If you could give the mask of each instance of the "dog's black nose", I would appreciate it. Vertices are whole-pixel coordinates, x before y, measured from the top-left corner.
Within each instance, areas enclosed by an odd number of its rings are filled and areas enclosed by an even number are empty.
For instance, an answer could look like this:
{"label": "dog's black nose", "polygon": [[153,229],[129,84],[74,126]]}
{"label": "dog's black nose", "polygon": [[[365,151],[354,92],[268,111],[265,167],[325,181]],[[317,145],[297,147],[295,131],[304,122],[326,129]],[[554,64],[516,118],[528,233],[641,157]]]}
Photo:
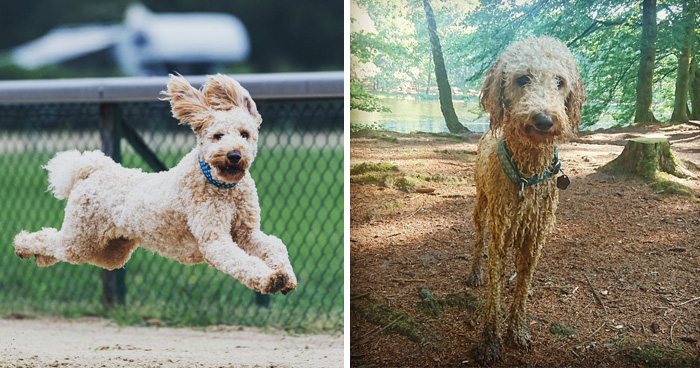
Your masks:
{"label": "dog's black nose", "polygon": [[536,128],[541,131],[547,131],[552,128],[553,124],[553,121],[551,115],[547,113],[537,113],[532,117],[532,121],[534,122]]}
{"label": "dog's black nose", "polygon": [[227,158],[230,162],[234,164],[239,162],[241,158],[241,156],[240,152],[235,151],[231,151],[227,153]]}

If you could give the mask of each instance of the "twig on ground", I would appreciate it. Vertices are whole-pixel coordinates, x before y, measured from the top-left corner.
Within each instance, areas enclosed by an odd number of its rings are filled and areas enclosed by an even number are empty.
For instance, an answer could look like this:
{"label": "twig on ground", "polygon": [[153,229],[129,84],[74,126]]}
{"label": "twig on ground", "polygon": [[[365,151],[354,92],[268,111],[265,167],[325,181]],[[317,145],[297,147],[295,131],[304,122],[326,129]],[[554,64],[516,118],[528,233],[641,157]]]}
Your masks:
{"label": "twig on ground", "polygon": [[364,336],[353,344],[351,345],[355,346],[359,345],[361,344],[385,330],[392,326],[402,318],[403,318],[403,315],[401,315],[395,319],[391,322],[385,326],[374,331]]}
{"label": "twig on ground", "polygon": [[674,326],[678,321],[680,317],[677,317],[675,321],[672,324],[670,328],[670,340],[673,345],[674,343],[673,334],[673,330]]}
{"label": "twig on ground", "polygon": [[428,282],[424,279],[411,279],[397,278],[393,278],[392,281],[403,282]]}
{"label": "twig on ground", "polygon": [[422,203],[417,210],[407,216],[406,217],[406,218],[410,218],[411,217],[421,210],[423,207]]}
{"label": "twig on ground", "polygon": [[584,340],[586,340],[593,336],[600,330],[604,327],[607,322],[603,322],[605,323],[601,324],[602,325],[590,334],[585,337]]}
{"label": "twig on ground", "polygon": [[608,311],[602,300],[600,298],[594,288],[587,276],[587,275],[583,274],[593,295],[597,303],[601,305],[604,310],[605,313],[608,314]]}
{"label": "twig on ground", "polygon": [[700,300],[700,296],[698,296],[693,298],[692,298],[684,302],[677,304],[674,305],[674,307],[682,306],[683,305],[696,301]]}

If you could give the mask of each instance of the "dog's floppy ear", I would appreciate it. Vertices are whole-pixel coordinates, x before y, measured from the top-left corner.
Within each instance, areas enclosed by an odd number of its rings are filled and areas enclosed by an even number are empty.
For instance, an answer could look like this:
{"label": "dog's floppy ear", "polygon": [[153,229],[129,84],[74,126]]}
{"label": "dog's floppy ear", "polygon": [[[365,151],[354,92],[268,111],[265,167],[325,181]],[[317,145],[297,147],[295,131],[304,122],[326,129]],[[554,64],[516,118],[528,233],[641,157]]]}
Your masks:
{"label": "dog's floppy ear", "polygon": [[575,72],[575,79],[572,81],[571,90],[565,102],[566,112],[571,126],[574,133],[578,132],[580,123],[582,118],[582,106],[586,99],[586,94],[582,79],[576,69]]}
{"label": "dog's floppy ear", "polygon": [[227,76],[220,74],[211,76],[207,76],[207,82],[204,88],[204,92],[212,108],[216,110],[230,110],[237,107],[243,107],[254,117],[259,127],[263,119],[258,112],[256,104],[250,96],[249,92],[233,79]]}
{"label": "dog's floppy ear", "polygon": [[491,131],[497,131],[502,125],[507,102],[505,101],[504,82],[501,61],[497,59],[486,74],[480,93],[480,104],[482,108],[490,113],[490,127]]}
{"label": "dog's floppy ear", "polygon": [[170,79],[167,85],[167,91],[160,92],[165,96],[162,100],[169,100],[172,108],[172,115],[183,123],[189,124],[193,129],[196,132],[202,129],[210,118],[210,114],[209,104],[203,93],[190,85],[185,78],[180,75],[176,75],[170,74]]}

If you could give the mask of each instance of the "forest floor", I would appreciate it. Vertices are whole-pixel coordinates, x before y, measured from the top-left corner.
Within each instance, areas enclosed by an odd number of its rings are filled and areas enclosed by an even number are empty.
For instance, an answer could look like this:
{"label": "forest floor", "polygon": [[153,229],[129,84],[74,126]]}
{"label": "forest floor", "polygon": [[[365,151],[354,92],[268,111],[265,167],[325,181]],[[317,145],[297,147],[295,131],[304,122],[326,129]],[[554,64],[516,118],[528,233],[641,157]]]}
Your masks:
{"label": "forest floor", "polygon": [[[590,366],[604,367],[700,365],[700,213],[699,197],[667,194],[642,182],[598,173],[596,169],[619,155],[627,139],[642,136],[668,136],[672,149],[679,158],[700,165],[700,128],[688,125],[672,126],[634,127],[583,133],[572,142],[560,146],[559,155],[572,184],[560,193],[557,223],[544,248],[531,287],[528,309],[528,324],[534,340],[530,352],[504,347],[502,361],[495,366]],[[475,233],[471,220],[475,194],[473,175],[478,134],[459,136],[420,133],[407,134],[367,131],[351,134],[351,167],[364,162],[386,162],[384,169],[392,172],[390,181],[380,175],[351,175],[351,366],[476,366],[474,350],[479,337],[486,286],[472,289],[464,283],[471,263]],[[435,310],[421,302],[420,287],[431,292],[438,306]],[[693,178],[676,181],[700,193],[700,180]],[[509,307],[514,282],[506,282],[504,308]],[[395,188],[435,188],[433,193],[404,192]],[[508,263],[506,277],[514,273],[513,263]]]}

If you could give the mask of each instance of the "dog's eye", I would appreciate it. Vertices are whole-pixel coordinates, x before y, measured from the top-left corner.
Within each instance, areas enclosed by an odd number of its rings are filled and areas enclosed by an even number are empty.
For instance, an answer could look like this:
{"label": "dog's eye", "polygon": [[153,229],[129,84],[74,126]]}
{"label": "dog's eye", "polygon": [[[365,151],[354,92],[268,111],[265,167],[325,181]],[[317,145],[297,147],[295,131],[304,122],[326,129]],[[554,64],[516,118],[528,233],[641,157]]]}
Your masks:
{"label": "dog's eye", "polygon": [[564,87],[564,81],[562,77],[556,77],[557,88],[560,89]]}
{"label": "dog's eye", "polygon": [[519,86],[524,86],[530,83],[531,79],[532,78],[528,75],[524,75],[520,77],[515,81],[517,82]]}
{"label": "dog's eye", "polygon": [[217,141],[221,139],[224,135],[225,134],[219,133],[218,134],[214,134],[212,138]]}
{"label": "dog's eye", "polygon": [[240,133],[241,135],[241,137],[245,138],[243,139],[248,139],[249,135],[249,133],[245,131],[244,131]]}

